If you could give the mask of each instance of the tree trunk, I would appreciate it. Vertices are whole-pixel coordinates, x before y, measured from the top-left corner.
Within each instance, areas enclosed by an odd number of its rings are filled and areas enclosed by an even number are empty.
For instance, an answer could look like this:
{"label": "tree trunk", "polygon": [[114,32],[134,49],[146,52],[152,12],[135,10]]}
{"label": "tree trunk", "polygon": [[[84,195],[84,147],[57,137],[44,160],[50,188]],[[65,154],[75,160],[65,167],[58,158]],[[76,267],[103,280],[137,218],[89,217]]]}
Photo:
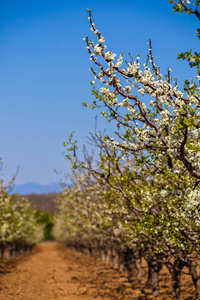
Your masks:
{"label": "tree trunk", "polygon": [[134,253],[132,249],[128,248],[127,247],[124,253],[124,264],[126,271],[127,269],[128,276],[128,280],[131,281],[134,274],[133,272],[134,268]]}
{"label": "tree trunk", "polygon": [[151,275],[152,291],[154,296],[158,296],[159,294],[159,269],[157,264],[156,261],[152,261],[151,266]]}
{"label": "tree trunk", "polygon": [[15,257],[15,245],[12,245],[11,248],[11,252],[10,252],[12,257]]}
{"label": "tree trunk", "polygon": [[105,263],[109,264],[110,260],[109,251],[107,248],[104,248],[103,251],[102,258]]}
{"label": "tree trunk", "polygon": [[112,266],[113,268],[117,268],[117,254],[115,249],[113,249],[111,250],[112,262]]}
{"label": "tree trunk", "polygon": [[199,300],[200,300],[200,279],[198,275],[198,279],[195,281],[196,293],[196,298],[194,299]]}
{"label": "tree trunk", "polygon": [[11,251],[11,246],[8,246],[7,251],[7,258],[10,258],[12,256]]}
{"label": "tree trunk", "polygon": [[180,285],[181,271],[184,266],[184,265],[183,261],[179,259],[175,259],[173,268],[171,272],[172,276],[172,300],[179,300],[180,298]]}
{"label": "tree trunk", "polygon": [[157,257],[156,255],[152,255],[151,258],[149,256],[147,261],[148,263],[148,278],[146,286],[148,288],[152,288],[152,292],[154,296],[158,296],[159,294],[159,271],[161,270],[162,266],[162,264],[157,262]]}
{"label": "tree trunk", "polygon": [[101,251],[101,259],[104,263],[105,261],[105,252],[103,248]]}
{"label": "tree trunk", "polygon": [[190,263],[187,263],[187,265],[189,269],[190,273],[192,277],[192,279],[196,289],[196,295],[195,300],[200,300],[200,277],[197,273],[196,269],[192,262],[188,262]]}
{"label": "tree trunk", "polygon": [[124,258],[122,253],[118,253],[119,259],[118,263],[118,267],[119,271],[123,272],[124,270]]}
{"label": "tree trunk", "polygon": [[136,279],[140,282],[141,282],[142,276],[141,260],[141,257],[142,256],[138,255],[135,260],[136,275]]}
{"label": "tree trunk", "polygon": [[2,244],[1,249],[1,259],[4,259],[5,257],[5,248]]}

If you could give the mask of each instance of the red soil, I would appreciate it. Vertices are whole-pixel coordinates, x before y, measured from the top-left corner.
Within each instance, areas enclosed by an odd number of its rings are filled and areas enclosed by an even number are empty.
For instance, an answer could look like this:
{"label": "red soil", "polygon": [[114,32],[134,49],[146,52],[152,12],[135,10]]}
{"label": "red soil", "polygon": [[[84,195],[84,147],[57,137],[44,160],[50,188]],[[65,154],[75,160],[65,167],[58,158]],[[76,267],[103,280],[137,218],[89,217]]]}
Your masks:
{"label": "red soil", "polygon": [[[147,277],[147,266],[143,261],[143,278],[140,284],[133,280],[133,282],[128,282],[126,275],[104,264],[98,259],[96,260],[83,254],[70,250],[59,244],[55,243],[44,243],[37,246],[32,254],[19,257],[0,264],[0,300],[16,300],[20,299],[27,300],[51,300],[55,299],[70,300],[77,300],[81,299],[86,300],[102,299],[113,300],[154,299],[151,294],[151,290],[145,289],[145,284]],[[162,268],[160,275],[160,287],[161,295],[155,299],[163,300],[171,299],[170,293],[171,291],[171,281],[170,276],[166,268]],[[195,289],[189,276],[183,274],[181,284],[182,294],[181,299],[195,299]]]}

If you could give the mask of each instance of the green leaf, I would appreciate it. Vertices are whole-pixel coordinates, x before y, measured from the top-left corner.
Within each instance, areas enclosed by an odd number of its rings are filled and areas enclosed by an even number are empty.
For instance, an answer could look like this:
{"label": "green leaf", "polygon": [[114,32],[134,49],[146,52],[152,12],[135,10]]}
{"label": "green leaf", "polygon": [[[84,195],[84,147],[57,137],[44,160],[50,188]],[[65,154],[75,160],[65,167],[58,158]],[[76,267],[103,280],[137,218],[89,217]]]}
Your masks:
{"label": "green leaf", "polygon": [[198,39],[199,37],[200,39],[200,29],[199,27],[196,31]]}

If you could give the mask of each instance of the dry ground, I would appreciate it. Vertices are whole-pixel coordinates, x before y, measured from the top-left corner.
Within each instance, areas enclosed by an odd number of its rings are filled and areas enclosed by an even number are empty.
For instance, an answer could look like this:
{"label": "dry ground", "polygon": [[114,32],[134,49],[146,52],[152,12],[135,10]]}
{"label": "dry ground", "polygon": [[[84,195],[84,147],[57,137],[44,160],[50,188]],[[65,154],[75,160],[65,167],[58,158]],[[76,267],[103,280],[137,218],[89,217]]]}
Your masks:
{"label": "dry ground", "polygon": [[[143,278],[142,283],[138,284],[135,280],[131,283],[126,279],[126,274],[118,272],[100,261],[89,257],[83,254],[67,249],[61,244],[53,243],[43,243],[37,246],[32,254],[16,258],[0,264],[0,300],[16,300],[20,299],[27,300],[61,300],[92,300],[94,299],[99,300],[103,299],[110,300],[133,300],[154,299],[151,294],[150,290],[145,289],[146,274],[147,268],[143,262]],[[161,295],[157,300],[165,299],[166,300],[171,299],[170,292],[171,281],[166,269],[162,269],[160,277]],[[188,276],[183,275],[182,282],[182,295],[181,299],[194,299],[194,288],[190,279]]]}

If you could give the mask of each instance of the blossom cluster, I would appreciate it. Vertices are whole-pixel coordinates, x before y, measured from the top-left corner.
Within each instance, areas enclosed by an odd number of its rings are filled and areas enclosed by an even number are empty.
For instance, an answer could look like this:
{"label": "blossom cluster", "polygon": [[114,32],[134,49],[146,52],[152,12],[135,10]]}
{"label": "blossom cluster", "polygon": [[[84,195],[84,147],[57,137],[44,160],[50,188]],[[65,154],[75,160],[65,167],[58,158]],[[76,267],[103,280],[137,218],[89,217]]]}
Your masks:
{"label": "blossom cluster", "polygon": [[36,219],[34,210],[31,208],[30,203],[25,197],[20,200],[18,196],[9,194],[5,186],[3,181],[1,179],[0,185],[1,183],[0,190],[0,248],[9,245],[33,245],[42,240],[43,238],[43,229],[42,225],[38,224]]}

